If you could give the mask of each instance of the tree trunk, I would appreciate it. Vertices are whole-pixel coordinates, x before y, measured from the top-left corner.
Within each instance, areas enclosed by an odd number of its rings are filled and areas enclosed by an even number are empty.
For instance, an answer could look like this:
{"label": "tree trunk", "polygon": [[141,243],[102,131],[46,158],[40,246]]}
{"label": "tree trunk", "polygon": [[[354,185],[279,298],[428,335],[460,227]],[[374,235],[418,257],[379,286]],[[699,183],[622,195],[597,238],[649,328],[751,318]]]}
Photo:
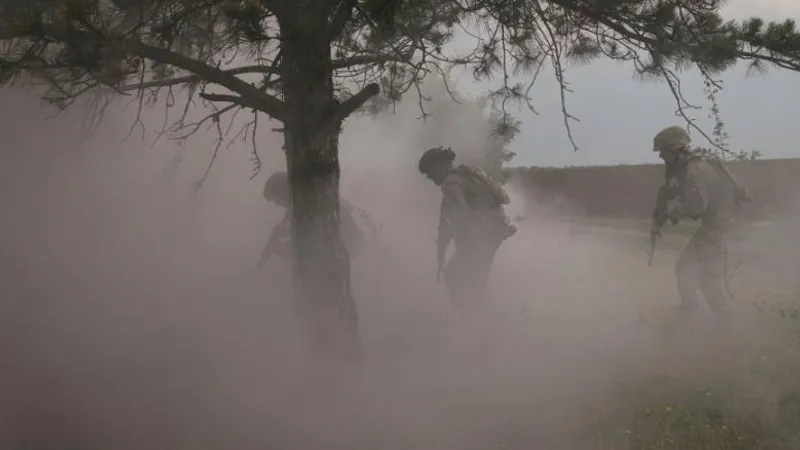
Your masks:
{"label": "tree trunk", "polygon": [[298,9],[281,23],[282,45],[281,73],[286,111],[284,123],[285,147],[293,210],[292,223],[293,272],[296,302],[310,327],[315,346],[326,354],[350,360],[360,360],[361,353],[356,306],[351,287],[350,272],[350,260],[340,229],[339,206],[340,167],[338,157],[338,145],[341,122],[333,119],[333,110],[337,105],[334,96],[331,61],[330,39],[324,33],[326,26],[326,15],[314,13],[314,0],[305,2],[296,0]]}

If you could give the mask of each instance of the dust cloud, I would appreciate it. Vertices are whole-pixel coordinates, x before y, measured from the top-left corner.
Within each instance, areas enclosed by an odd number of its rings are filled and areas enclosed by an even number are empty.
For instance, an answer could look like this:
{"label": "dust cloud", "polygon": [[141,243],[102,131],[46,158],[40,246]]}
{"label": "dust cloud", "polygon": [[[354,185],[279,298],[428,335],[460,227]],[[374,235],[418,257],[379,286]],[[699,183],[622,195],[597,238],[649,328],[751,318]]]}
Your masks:
{"label": "dust cloud", "polygon": [[264,124],[258,138],[263,170],[251,181],[252,156],[244,143],[220,152],[204,185],[195,195],[193,188],[214,152],[214,133],[202,131],[183,147],[164,139],[151,147],[136,135],[122,142],[131,120],[119,111],[89,141],[76,147],[82,116],[79,110],[46,121],[33,96],[4,90],[2,119],[1,202],[2,297],[0,335],[0,449],[173,449],[411,449],[454,450],[498,448],[581,449],[591,425],[612,400],[618,382],[681,366],[678,357],[693,353],[698,367],[710,367],[709,354],[736,345],[699,337],[669,346],[672,356],[641,319],[643,314],[676,304],[670,260],[664,256],[651,271],[646,268],[646,236],[624,239],[576,231],[526,204],[524,194],[512,188],[511,215],[533,214],[537,219],[518,223],[521,231],[499,249],[491,282],[492,302],[468,317],[455,316],[435,278],[435,243],[439,190],[416,171],[417,157],[430,142],[429,127],[402,115],[350,120],[342,137],[343,195],[381,224],[380,232],[353,262],[353,278],[367,360],[362,368],[327,368],[303,351],[288,312],[288,269],[278,260],[257,271],[254,264],[270,230],[283,213],[264,202],[260,192],[267,175],[282,168],[281,139]]}

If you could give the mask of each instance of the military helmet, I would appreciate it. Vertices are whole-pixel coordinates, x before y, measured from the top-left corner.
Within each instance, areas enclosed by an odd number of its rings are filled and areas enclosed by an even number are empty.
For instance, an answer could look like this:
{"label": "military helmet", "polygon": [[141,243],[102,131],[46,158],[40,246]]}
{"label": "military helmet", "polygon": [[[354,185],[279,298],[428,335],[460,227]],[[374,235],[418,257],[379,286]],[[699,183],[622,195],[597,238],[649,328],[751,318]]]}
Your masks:
{"label": "military helmet", "polygon": [[275,199],[280,199],[284,200],[289,198],[289,183],[287,173],[283,171],[278,171],[269,176],[264,186],[263,195],[266,200],[271,201]]}
{"label": "military helmet", "polygon": [[427,173],[433,165],[439,162],[451,162],[455,160],[455,153],[450,148],[446,148],[439,146],[428,149],[426,152],[424,152],[419,161],[418,168],[420,173]]}
{"label": "military helmet", "polygon": [[677,126],[671,126],[663,129],[658,133],[655,136],[653,140],[653,152],[670,151],[677,151],[687,146],[692,142],[687,132],[683,127]]}

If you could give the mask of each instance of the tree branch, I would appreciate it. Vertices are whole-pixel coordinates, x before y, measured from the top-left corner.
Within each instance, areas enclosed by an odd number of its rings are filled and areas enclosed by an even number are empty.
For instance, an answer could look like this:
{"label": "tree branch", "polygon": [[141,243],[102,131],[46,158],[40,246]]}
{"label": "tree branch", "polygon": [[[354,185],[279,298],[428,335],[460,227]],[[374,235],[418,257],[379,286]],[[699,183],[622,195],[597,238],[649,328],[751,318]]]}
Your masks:
{"label": "tree branch", "polygon": [[228,102],[237,105],[245,107],[249,107],[254,108],[247,98],[235,95],[223,94],[216,94],[200,93],[199,96],[203,99],[214,102]]}
{"label": "tree branch", "polygon": [[283,121],[285,117],[284,103],[275,97],[263,92],[254,86],[240,79],[233,73],[210,65],[205,62],[189,57],[173,51],[148,45],[136,39],[126,39],[118,41],[73,28],[68,29],[46,24],[39,24],[37,32],[32,33],[33,37],[44,39],[48,38],[63,42],[80,42],[100,46],[111,45],[123,52],[185,70],[208,82],[218,84],[240,95],[242,99],[247,105],[265,113],[277,120]]}
{"label": "tree branch", "polygon": [[[176,85],[197,83],[204,81],[201,76],[194,74],[181,77],[174,78],[166,80],[156,80],[121,86],[119,90],[125,92],[150,88],[176,86]],[[260,65],[249,65],[223,71],[231,75],[239,75],[253,73],[274,74],[275,70],[271,67]]]}
{"label": "tree branch", "polygon": [[354,95],[337,106],[334,111],[332,118],[336,123],[345,119],[363,105],[368,100],[379,93],[380,89],[379,85],[375,83],[371,83]]}
{"label": "tree branch", "polygon": [[332,66],[333,70],[339,70],[361,65],[377,64],[391,62],[406,63],[410,62],[411,58],[404,55],[395,55],[383,54],[381,55],[361,55],[338,59],[332,62]]}
{"label": "tree branch", "polygon": [[326,34],[330,40],[335,40],[338,35],[342,32],[347,23],[352,17],[353,10],[358,4],[357,0],[338,0],[333,8],[333,12]]}
{"label": "tree branch", "polygon": [[225,71],[202,62],[171,51],[147,45],[138,41],[128,41],[123,45],[132,52],[142,57],[177,67],[192,72],[206,81],[220,85],[240,95],[240,104],[262,111],[277,120],[283,121],[285,117],[284,105],[282,101],[260,90],[254,86]]}

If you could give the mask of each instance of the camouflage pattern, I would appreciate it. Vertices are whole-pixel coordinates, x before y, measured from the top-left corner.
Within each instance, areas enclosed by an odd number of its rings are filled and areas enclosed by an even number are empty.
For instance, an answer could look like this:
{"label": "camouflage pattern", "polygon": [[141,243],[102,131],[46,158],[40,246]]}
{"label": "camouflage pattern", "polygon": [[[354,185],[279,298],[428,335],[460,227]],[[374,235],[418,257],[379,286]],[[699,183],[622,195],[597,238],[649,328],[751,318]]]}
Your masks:
{"label": "camouflage pattern", "polygon": [[[504,188],[493,179],[478,165],[462,165],[452,168],[450,173],[458,175],[465,181],[464,188],[475,193],[471,194],[479,200],[478,208],[490,207],[495,204],[506,205],[510,203],[510,199]],[[488,196],[483,200],[482,196]]]}
{"label": "camouflage pattern", "polygon": [[727,286],[727,238],[737,225],[738,215],[737,187],[734,181],[722,166],[722,161],[707,155],[688,154],[683,160],[676,173],[679,188],[677,204],[669,214],[674,217],[701,221],[700,227],[678,259],[676,266],[677,281],[682,310],[689,311],[698,308],[700,293],[708,301],[711,308],[718,314],[728,313],[731,305],[731,298]]}
{"label": "camouflage pattern", "polygon": [[493,181],[486,173],[476,166],[462,165],[451,169],[441,185],[443,196],[441,207],[439,231],[437,240],[441,260],[447,246],[453,240],[455,247],[455,252],[443,269],[444,280],[452,302],[457,305],[473,304],[486,298],[486,290],[493,260],[501,243],[517,232],[517,228],[513,225],[503,209],[503,205],[508,203],[508,197],[503,188]]}
{"label": "camouflage pattern", "polygon": [[678,259],[676,266],[677,284],[678,291],[681,301],[679,308],[685,312],[691,312],[697,309],[701,300],[701,296],[706,299],[714,312],[721,315],[727,314],[730,310],[731,304],[731,298],[727,285],[727,246],[724,236],[719,232],[711,228],[701,226],[692,238]]}

